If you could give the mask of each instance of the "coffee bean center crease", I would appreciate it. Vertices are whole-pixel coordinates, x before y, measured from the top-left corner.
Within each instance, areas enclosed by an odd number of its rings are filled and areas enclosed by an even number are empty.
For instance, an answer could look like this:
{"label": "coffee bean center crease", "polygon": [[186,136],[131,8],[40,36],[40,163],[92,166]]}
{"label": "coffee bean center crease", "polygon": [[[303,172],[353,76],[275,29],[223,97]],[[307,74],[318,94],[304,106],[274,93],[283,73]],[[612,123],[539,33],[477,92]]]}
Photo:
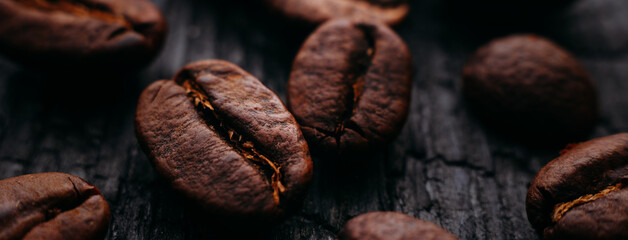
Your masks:
{"label": "coffee bean center crease", "polygon": [[573,208],[596,200],[612,192],[620,190],[624,186],[620,183],[616,184],[617,185],[612,185],[601,191],[595,194],[588,194],[580,197],[572,201],[558,204],[555,207],[553,212],[552,217],[553,222],[558,222],[564,215],[567,212]]}
{"label": "coffee bean center crease", "polygon": [[280,195],[284,193],[286,189],[281,181],[281,166],[263,155],[255,148],[254,143],[241,134],[240,134],[226,124],[216,112],[209,99],[200,86],[193,79],[185,79],[180,84],[186,91],[188,98],[194,105],[198,113],[208,126],[211,129],[217,133],[248,161],[259,168],[264,176],[268,179],[273,191],[273,199],[277,205],[280,203]]}
{"label": "coffee bean center crease", "polygon": [[39,212],[44,215],[43,221],[33,225],[23,234],[26,234],[32,229],[44,223],[52,220],[62,213],[73,210],[83,204],[88,199],[92,196],[99,193],[95,191],[88,191],[81,193],[76,186],[75,182],[70,178],[67,179],[72,185],[76,194],[75,198],[71,199],[67,199],[51,204],[46,203],[36,204],[23,204],[17,203],[25,207],[21,210],[25,211],[29,211],[26,209],[29,208],[34,212]]}
{"label": "coffee bean center crease", "polygon": [[349,101],[347,107],[333,133],[332,134],[336,139],[336,143],[340,150],[341,139],[340,139],[346,127],[350,128],[360,134],[363,135],[359,126],[351,120],[351,117],[356,114],[359,101],[362,96],[364,91],[365,79],[370,67],[375,51],[375,39],[371,33],[371,29],[367,26],[361,25],[356,26],[363,32],[366,42],[367,42],[366,49],[357,52],[357,53],[350,57],[349,61],[355,63],[355,66],[346,73],[344,82],[351,85],[352,89],[348,98],[352,101]]}

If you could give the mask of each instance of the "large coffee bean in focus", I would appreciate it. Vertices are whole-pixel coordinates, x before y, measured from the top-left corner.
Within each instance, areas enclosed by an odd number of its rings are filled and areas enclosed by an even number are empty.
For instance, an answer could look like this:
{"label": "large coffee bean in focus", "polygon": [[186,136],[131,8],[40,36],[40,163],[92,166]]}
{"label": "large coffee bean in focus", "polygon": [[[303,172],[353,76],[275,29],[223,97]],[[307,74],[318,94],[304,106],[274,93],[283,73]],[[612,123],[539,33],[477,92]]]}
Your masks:
{"label": "large coffee bean in focus", "polygon": [[339,239],[342,240],[458,240],[455,236],[433,223],[414,218],[405,214],[394,212],[372,212],[360,215],[348,221],[340,233]]}
{"label": "large coffee bean in focus", "polygon": [[88,239],[103,239],[106,235],[110,220],[110,212],[108,204],[97,188],[78,177],[62,173],[39,173],[5,179],[0,181],[0,239],[4,240],[15,239],[83,240]]}
{"label": "large coffee bean in focus", "polygon": [[107,70],[117,72],[123,70],[130,70],[145,65],[156,56],[164,41],[166,32],[166,22],[155,5],[146,0],[0,0],[0,52],[25,65],[55,71]]}
{"label": "large coffee bean in focus", "polygon": [[592,80],[579,61],[562,48],[547,39],[534,35],[513,35],[492,41],[478,50],[467,62],[463,70],[462,82],[464,95],[469,104],[489,126],[494,126],[502,132],[536,142],[559,143],[569,142],[584,137],[592,130],[597,118],[597,95]]}
{"label": "large coffee bean in focus", "polygon": [[628,239],[628,132],[595,139],[582,143],[568,146],[559,157],[551,161],[540,170],[532,182],[526,198],[526,207],[528,219],[540,235],[546,240],[561,239],[600,240],[613,240]]}
{"label": "large coffee bean in focus", "polygon": [[378,23],[358,22],[344,19],[327,22],[310,35],[301,48],[294,61],[287,90],[288,106],[301,126],[305,136],[313,149],[336,153],[355,152],[373,148],[380,148],[394,138],[400,130],[407,116],[412,84],[411,80],[412,70],[410,54],[403,40],[388,27]]}
{"label": "large coffee bean in focus", "polygon": [[312,24],[319,24],[334,18],[348,18],[360,21],[376,21],[385,23],[391,25],[395,25],[402,21],[409,12],[408,0],[264,0],[271,8],[291,19]]}
{"label": "large coffee bean in focus", "polygon": [[234,64],[218,60],[207,60],[188,64],[171,80],[164,80],[153,83],[141,94],[137,109],[135,121],[138,140],[159,174],[175,189],[211,213],[212,218],[219,219],[223,222],[254,223],[259,226],[274,222],[301,204],[312,176],[312,164],[307,145],[295,120],[277,96],[257,79]]}

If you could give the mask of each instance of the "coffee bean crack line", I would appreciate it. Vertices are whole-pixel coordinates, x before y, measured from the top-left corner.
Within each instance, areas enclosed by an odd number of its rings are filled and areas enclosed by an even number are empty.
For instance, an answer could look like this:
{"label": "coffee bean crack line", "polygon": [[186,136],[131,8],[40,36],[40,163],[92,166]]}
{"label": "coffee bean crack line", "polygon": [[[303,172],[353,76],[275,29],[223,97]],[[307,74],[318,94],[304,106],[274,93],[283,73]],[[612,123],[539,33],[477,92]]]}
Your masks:
{"label": "coffee bean crack line", "polygon": [[28,234],[32,229],[38,226],[55,218],[62,213],[75,209],[81,205],[91,197],[95,195],[99,195],[97,191],[88,191],[81,193],[72,179],[68,178],[68,180],[72,185],[74,191],[76,195],[76,201],[69,201],[72,204],[67,204],[67,201],[63,200],[53,205],[48,205],[44,204],[38,205],[31,205],[28,207],[34,208],[35,211],[40,211],[44,215],[44,219],[42,222],[36,223],[26,231],[25,230],[24,235]]}
{"label": "coffee bean crack line", "polygon": [[363,32],[367,42],[367,48],[358,55],[351,58],[350,61],[354,62],[358,65],[345,75],[345,81],[352,85],[352,89],[350,97],[352,100],[342,116],[341,121],[336,127],[334,131],[331,135],[335,138],[338,149],[340,149],[340,139],[346,127],[358,132],[361,135],[363,135],[359,126],[351,120],[351,117],[356,114],[358,104],[363,94],[366,75],[371,65],[373,57],[375,53],[375,41],[371,27],[364,25],[357,25],[356,27]]}
{"label": "coffee bean crack line", "polygon": [[620,183],[610,186],[596,194],[587,194],[569,202],[560,203],[555,206],[552,216],[552,222],[558,222],[564,215],[564,214],[573,208],[596,200],[612,192],[620,190],[624,186]]}
{"label": "coffee bean crack line", "polygon": [[186,79],[180,83],[183,88],[185,88],[188,98],[193,103],[196,108],[198,113],[209,127],[221,136],[225,140],[231,144],[233,148],[237,151],[247,160],[253,164],[263,169],[263,174],[268,178],[267,172],[272,172],[270,179],[270,184],[273,190],[273,199],[278,206],[280,202],[280,195],[284,193],[286,189],[281,181],[281,166],[272,161],[256,150],[252,141],[250,141],[244,136],[238,133],[227,125],[216,112],[203,90],[192,79]]}

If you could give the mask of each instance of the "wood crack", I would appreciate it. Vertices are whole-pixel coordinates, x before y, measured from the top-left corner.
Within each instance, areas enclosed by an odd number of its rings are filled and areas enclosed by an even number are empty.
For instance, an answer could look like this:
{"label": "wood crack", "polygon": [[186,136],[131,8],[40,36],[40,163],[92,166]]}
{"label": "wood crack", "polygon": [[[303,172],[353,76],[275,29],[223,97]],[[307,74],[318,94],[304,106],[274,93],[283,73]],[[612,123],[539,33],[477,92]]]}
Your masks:
{"label": "wood crack", "polygon": [[489,170],[481,166],[478,166],[463,160],[461,161],[454,161],[448,160],[443,156],[439,154],[436,155],[436,156],[424,159],[423,162],[426,164],[432,163],[438,161],[443,163],[444,165],[452,167],[459,167],[475,171],[480,172],[482,177],[486,177],[490,178],[495,177],[495,171]]}

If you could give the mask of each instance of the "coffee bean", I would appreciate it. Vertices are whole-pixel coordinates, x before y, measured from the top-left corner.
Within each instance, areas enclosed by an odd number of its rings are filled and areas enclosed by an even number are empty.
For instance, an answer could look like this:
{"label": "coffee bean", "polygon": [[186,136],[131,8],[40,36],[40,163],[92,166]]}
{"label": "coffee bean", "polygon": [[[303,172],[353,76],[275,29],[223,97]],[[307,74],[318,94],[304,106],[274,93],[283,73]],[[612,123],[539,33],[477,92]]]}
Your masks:
{"label": "coffee bean", "polygon": [[25,65],[56,71],[61,70],[70,71],[102,69],[119,71],[136,68],[146,64],[155,57],[162,45],[166,34],[166,23],[160,12],[151,2],[144,0],[29,0],[0,0],[0,52]]}
{"label": "coffee bean", "polygon": [[316,24],[322,23],[333,18],[348,18],[359,21],[376,21],[385,23],[391,25],[395,25],[402,21],[408,13],[409,9],[407,0],[319,0],[315,1],[307,0],[265,0],[271,8],[281,13],[287,17],[298,21]]}
{"label": "coffee bean", "polygon": [[342,240],[456,240],[457,238],[450,233],[433,223],[417,219],[401,213],[393,212],[373,212],[360,215],[348,221],[340,233],[339,239]]}
{"label": "coffee bean", "polygon": [[104,239],[110,220],[110,212],[108,204],[97,188],[89,184],[78,177],[62,173],[39,173],[10,178],[0,181],[0,239],[38,239],[63,240]]}
{"label": "coffee bean", "polygon": [[463,70],[463,92],[470,105],[490,124],[501,128],[506,132],[527,137],[532,136],[536,140],[559,141],[570,140],[587,135],[594,125],[597,117],[597,98],[595,89],[589,76],[577,60],[563,49],[545,38],[533,35],[515,35],[495,40],[482,47],[468,60]]}
{"label": "coffee bean", "polygon": [[363,150],[372,147],[378,147],[392,140],[400,130],[407,116],[411,89],[411,58],[405,43],[389,28],[383,24],[351,21],[346,20],[333,20],[319,27],[304,43],[294,62],[287,90],[288,105],[300,125],[303,132],[311,146],[320,150],[339,152]]}
{"label": "coffee bean", "polygon": [[528,219],[540,235],[545,239],[618,240],[628,238],[628,132],[595,139],[582,143],[568,146],[559,157],[551,161],[540,170],[532,182],[526,198],[526,207]]}
{"label": "coffee bean", "polygon": [[482,19],[491,20],[495,23],[495,17],[500,17],[500,20],[512,20],[513,17],[518,17],[527,16],[527,19],[519,19],[519,21],[535,21],[534,17],[541,17],[545,14],[552,13],[569,5],[574,0],[555,0],[551,1],[535,0],[512,0],[508,1],[494,0],[477,0],[473,1],[461,0],[445,0],[446,4],[451,5],[451,9],[458,10],[462,13],[466,11],[473,20]]}
{"label": "coffee bean", "polygon": [[257,225],[275,221],[301,202],[312,176],[312,165],[307,145],[295,120],[276,95],[257,79],[234,64],[218,60],[207,60],[188,64],[171,80],[164,80],[153,83],[141,95],[137,109],[135,122],[138,139],[157,171],[172,187],[197,203],[215,216],[241,221],[258,221]]}

